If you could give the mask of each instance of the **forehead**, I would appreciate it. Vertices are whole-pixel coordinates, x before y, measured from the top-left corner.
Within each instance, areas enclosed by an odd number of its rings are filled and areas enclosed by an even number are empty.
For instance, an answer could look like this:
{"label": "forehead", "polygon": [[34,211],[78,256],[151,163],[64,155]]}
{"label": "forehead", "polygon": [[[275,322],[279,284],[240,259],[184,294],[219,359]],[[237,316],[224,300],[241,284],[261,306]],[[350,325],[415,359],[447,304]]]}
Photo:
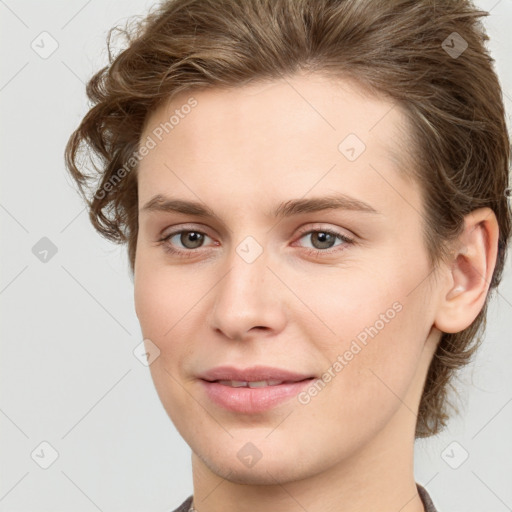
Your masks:
{"label": "forehead", "polygon": [[[261,184],[292,188],[293,180],[304,180],[308,172],[313,180],[325,175],[334,164],[336,171],[348,184],[360,175],[367,176],[391,168],[407,177],[405,170],[408,161],[407,120],[400,107],[392,101],[382,96],[371,95],[349,80],[334,79],[318,74],[304,74],[271,81],[263,81],[240,87],[199,89],[181,92],[155,110],[147,119],[141,142],[153,139],[156,146],[140,161],[138,178],[142,196],[162,191],[156,189],[163,183],[178,185],[176,176],[185,175],[190,183],[209,182],[211,187],[217,186],[235,190],[240,179],[256,191]],[[322,180],[327,187],[330,180]]]}
{"label": "forehead", "polygon": [[[311,135],[310,128],[315,127],[322,131],[329,129],[341,135],[348,129],[366,138],[370,135],[378,139],[380,135],[388,133],[390,126],[395,125],[396,129],[405,128],[406,121],[400,106],[392,100],[382,95],[371,94],[353,79],[343,78],[333,78],[317,72],[308,74],[302,73],[276,80],[262,80],[240,87],[211,87],[182,91],[158,107],[147,120],[145,133],[150,133],[152,128],[160,122],[169,121],[173,114],[181,114],[179,119],[174,119],[172,130],[179,133],[178,124],[182,124],[184,114],[175,111],[186,110],[187,123],[200,136],[199,130],[213,128],[228,123],[234,127],[250,128],[252,123],[271,131],[272,127],[279,128],[285,127],[300,132],[302,127]],[[187,104],[192,96],[197,100],[199,108],[188,109]],[[204,119],[208,118],[208,126],[204,125]]]}

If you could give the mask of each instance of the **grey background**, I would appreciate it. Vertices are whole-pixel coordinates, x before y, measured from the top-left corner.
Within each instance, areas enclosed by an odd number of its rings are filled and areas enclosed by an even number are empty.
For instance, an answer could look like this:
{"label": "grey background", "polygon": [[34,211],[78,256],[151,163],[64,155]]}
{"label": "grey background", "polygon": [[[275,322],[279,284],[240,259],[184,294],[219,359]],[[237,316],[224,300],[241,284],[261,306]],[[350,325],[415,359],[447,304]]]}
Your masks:
{"label": "grey background", "polygon": [[[147,369],[132,352],[143,341],[133,306],[133,289],[124,248],[109,243],[96,234],[63,166],[63,147],[87,109],[84,82],[107,61],[105,39],[108,29],[133,15],[146,13],[155,2],[139,0],[29,1],[0,0],[0,130],[1,166],[0,217],[2,238],[0,289],[2,331],[0,369],[0,511],[171,511],[192,492],[190,451],[164,412]],[[512,275],[510,258],[500,290],[491,303],[486,339],[474,363],[462,374],[458,386],[463,410],[442,435],[416,443],[416,479],[427,488],[441,512],[503,512],[512,509],[512,344]],[[511,0],[478,0],[477,5],[492,12],[485,22],[491,38],[490,46],[503,87],[510,124],[512,111]],[[52,42],[40,33],[46,30],[59,46],[49,58],[43,58],[30,47],[33,40],[48,51]],[[39,241],[46,236],[58,251],[41,262],[48,241]],[[59,456],[46,470],[40,466],[51,462],[52,448]]]}

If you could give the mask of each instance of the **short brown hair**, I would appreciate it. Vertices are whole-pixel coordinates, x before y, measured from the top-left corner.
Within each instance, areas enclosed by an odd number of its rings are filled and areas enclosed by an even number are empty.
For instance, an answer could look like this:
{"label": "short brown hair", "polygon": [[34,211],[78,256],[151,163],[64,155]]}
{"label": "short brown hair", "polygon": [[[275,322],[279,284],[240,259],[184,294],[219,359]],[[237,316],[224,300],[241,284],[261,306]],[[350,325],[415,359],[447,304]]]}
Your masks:
{"label": "short brown hair", "polygon": [[[501,90],[486,44],[488,38],[479,19],[489,13],[477,10],[470,0],[255,0],[169,0],[160,5],[132,26],[111,29],[108,36],[109,64],[97,72],[87,84],[87,94],[93,105],[69,140],[65,151],[66,165],[88,205],[93,227],[110,240],[126,244],[133,274],[138,227],[136,160],[141,135],[150,112],[179,92],[211,87],[238,87],[259,80],[272,80],[304,70],[355,80],[368,91],[388,97],[400,105],[409,120],[411,144],[404,153],[413,164],[409,170],[421,186],[424,200],[424,236],[432,264],[447,256],[449,244],[462,230],[464,216],[479,207],[489,207],[495,212],[499,226],[498,258],[489,290],[495,289],[501,279],[511,227],[511,215],[508,199],[510,145]],[[453,373],[469,361],[483,336],[489,295],[482,310],[470,326],[457,334],[443,333],[428,372],[417,419],[416,437],[425,437],[439,432],[447,424],[449,400],[447,392]],[[128,37],[128,46],[115,57],[111,47],[114,30]],[[84,150],[94,170],[88,172],[78,157]]]}

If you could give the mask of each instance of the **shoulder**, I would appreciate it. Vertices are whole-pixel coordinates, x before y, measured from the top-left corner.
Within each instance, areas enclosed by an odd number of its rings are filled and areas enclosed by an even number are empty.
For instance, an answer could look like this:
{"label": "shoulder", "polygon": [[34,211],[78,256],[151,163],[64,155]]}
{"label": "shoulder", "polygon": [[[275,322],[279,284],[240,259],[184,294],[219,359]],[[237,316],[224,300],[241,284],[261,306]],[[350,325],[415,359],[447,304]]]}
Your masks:
{"label": "shoulder", "polygon": [[191,505],[193,496],[191,495],[177,508],[172,512],[188,512],[189,509]]}

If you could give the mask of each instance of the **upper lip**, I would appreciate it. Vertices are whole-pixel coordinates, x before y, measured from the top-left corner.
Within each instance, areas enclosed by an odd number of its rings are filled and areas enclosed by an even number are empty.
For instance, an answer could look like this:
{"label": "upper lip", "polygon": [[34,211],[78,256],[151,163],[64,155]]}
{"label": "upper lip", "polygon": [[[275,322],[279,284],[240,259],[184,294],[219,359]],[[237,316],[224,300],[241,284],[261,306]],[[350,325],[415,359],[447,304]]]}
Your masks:
{"label": "upper lip", "polygon": [[236,368],[231,366],[219,366],[203,372],[199,377],[204,380],[210,381],[223,380],[250,382],[273,380],[292,382],[297,382],[314,376],[306,374],[301,374],[284,369],[264,366],[255,366],[243,369]]}

